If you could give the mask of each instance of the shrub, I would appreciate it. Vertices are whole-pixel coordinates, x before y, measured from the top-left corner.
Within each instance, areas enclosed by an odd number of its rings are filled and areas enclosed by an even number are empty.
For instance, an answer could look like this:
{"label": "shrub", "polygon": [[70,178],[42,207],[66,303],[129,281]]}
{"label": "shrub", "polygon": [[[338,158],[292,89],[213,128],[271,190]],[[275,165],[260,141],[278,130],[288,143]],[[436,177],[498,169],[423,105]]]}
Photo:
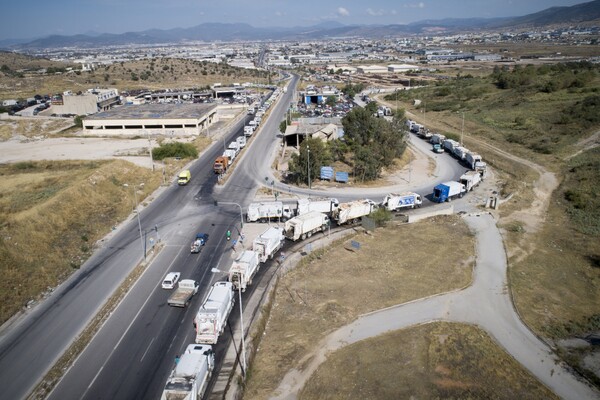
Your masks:
{"label": "shrub", "polygon": [[198,150],[191,144],[177,142],[162,144],[158,147],[152,150],[152,155],[155,160],[162,160],[165,158],[169,157],[192,158],[196,158],[198,155]]}

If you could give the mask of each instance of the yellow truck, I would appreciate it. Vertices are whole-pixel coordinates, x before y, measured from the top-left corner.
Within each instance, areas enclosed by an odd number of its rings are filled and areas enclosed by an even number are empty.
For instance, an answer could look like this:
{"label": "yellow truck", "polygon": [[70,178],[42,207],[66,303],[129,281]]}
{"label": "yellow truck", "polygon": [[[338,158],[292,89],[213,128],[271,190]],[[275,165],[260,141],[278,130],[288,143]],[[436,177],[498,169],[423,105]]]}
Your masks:
{"label": "yellow truck", "polygon": [[181,172],[178,177],[178,185],[186,185],[191,179],[191,174],[189,170],[185,170]]}

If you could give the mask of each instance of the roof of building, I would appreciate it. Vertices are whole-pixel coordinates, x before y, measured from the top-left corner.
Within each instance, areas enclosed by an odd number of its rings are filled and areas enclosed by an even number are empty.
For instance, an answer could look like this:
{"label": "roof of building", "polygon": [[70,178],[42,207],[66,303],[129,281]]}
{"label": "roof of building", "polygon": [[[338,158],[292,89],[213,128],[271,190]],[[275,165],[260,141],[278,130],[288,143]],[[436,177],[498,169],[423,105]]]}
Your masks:
{"label": "roof of building", "polygon": [[204,117],[210,111],[217,106],[214,104],[195,103],[191,104],[153,104],[127,105],[99,113],[93,116],[86,118],[92,120],[121,119],[195,119]]}

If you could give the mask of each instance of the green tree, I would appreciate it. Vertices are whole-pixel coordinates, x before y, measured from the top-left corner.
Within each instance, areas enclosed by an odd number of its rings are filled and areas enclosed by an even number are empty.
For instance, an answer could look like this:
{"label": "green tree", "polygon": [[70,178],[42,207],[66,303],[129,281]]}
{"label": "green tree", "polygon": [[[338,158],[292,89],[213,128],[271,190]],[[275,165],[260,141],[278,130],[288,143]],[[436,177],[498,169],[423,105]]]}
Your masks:
{"label": "green tree", "polygon": [[282,120],[279,126],[279,130],[281,133],[285,133],[287,126],[287,120]]}
{"label": "green tree", "polygon": [[296,183],[303,183],[308,185],[309,172],[311,181],[313,181],[320,176],[320,170],[322,166],[326,166],[331,164],[331,156],[328,147],[319,139],[308,138],[302,142],[298,153],[293,154],[289,166],[289,171],[292,173],[291,180]]}
{"label": "green tree", "polygon": [[325,104],[332,107],[336,105],[337,101],[336,97],[334,96],[328,96],[326,100]]}

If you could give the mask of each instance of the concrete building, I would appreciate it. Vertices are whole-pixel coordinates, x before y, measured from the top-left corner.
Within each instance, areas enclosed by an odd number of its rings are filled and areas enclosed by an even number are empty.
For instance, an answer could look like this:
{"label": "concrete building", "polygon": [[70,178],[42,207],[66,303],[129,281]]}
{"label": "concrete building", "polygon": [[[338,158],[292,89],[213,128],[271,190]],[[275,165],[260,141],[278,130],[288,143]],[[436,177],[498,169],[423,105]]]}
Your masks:
{"label": "concrete building", "polygon": [[217,106],[213,104],[145,104],[141,105],[127,105],[94,115],[83,120],[83,133],[88,135],[129,136],[161,135],[166,136],[197,136],[218,120],[217,111]]}
{"label": "concrete building", "polygon": [[307,138],[318,138],[324,142],[333,140],[339,138],[338,126],[331,123],[324,125],[305,124],[301,123],[297,123],[287,126],[284,135],[284,140],[287,146],[299,147],[300,143]]}
{"label": "concrete building", "polygon": [[79,95],[74,95],[69,91],[65,92],[61,95],[55,95],[52,99],[52,113],[57,114],[62,114],[85,115],[94,114],[100,111],[105,111],[109,109],[113,106],[119,103],[120,99],[117,89],[89,89],[86,93]]}

